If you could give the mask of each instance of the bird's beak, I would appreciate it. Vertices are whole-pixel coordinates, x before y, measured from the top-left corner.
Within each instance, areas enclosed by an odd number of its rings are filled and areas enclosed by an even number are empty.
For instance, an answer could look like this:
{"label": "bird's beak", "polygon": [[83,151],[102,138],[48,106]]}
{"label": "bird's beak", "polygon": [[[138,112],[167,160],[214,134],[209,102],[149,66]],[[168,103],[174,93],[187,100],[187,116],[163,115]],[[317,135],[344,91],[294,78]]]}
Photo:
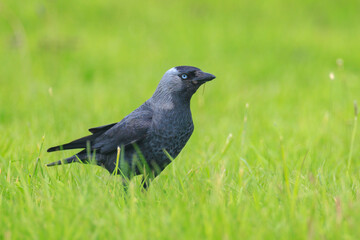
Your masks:
{"label": "bird's beak", "polygon": [[200,71],[193,80],[194,81],[202,83],[209,81],[210,81],[216,78],[213,74],[208,73]]}

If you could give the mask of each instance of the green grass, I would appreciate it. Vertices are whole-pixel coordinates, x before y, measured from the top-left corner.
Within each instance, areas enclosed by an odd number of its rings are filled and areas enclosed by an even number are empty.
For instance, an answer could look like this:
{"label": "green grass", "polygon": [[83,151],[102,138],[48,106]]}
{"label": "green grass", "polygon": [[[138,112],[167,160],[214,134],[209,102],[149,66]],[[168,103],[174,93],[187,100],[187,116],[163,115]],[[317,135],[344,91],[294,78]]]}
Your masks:
{"label": "green grass", "polygon": [[[360,234],[360,141],[354,116],[354,100],[360,101],[360,4],[358,0],[332,1],[287,1],[283,0],[257,1],[101,1],[6,1],[0,3],[0,239],[357,239]],[[195,126],[194,134],[178,158],[155,179],[147,192],[140,191],[140,178],[132,179],[127,195],[123,191],[121,177],[109,175],[107,171],[95,166],[74,164],[46,169],[45,164],[69,156],[72,152],[46,154],[46,148],[87,134],[87,128],[118,121],[150,97],[163,73],[176,65],[193,65],[218,76],[192,98],[192,109]],[[328,78],[331,71],[336,79]]]}

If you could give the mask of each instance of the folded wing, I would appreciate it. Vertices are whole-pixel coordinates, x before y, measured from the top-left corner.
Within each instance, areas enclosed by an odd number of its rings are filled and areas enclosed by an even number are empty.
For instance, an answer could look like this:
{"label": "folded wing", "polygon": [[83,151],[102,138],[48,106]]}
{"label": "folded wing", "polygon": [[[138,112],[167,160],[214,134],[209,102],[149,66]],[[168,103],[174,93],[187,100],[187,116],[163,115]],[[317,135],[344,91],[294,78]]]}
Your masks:
{"label": "folded wing", "polygon": [[143,105],[137,109],[126,117],[120,122],[89,129],[92,134],[62,145],[52,147],[47,150],[49,152],[71,149],[78,149],[90,147],[90,150],[96,150],[97,153],[101,153],[105,154],[116,150],[118,146],[127,145],[138,141],[146,137],[149,128],[151,124],[152,118],[152,113],[151,109]]}

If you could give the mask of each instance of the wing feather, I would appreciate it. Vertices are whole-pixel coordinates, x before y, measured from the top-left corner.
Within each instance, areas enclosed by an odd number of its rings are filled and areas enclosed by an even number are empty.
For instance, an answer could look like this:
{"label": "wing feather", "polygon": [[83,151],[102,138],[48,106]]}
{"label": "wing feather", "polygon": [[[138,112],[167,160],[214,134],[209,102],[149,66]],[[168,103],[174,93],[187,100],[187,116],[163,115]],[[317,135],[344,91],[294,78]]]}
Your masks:
{"label": "wing feather", "polygon": [[150,107],[144,104],[127,116],[120,122],[106,125],[88,129],[93,135],[86,136],[65,144],[49,148],[47,151],[50,152],[62,150],[83,148],[87,148],[89,142],[91,150],[97,150],[97,152],[105,154],[114,151],[116,151],[118,146],[127,145],[138,141],[146,137],[147,133],[152,121],[152,115],[153,113]]}

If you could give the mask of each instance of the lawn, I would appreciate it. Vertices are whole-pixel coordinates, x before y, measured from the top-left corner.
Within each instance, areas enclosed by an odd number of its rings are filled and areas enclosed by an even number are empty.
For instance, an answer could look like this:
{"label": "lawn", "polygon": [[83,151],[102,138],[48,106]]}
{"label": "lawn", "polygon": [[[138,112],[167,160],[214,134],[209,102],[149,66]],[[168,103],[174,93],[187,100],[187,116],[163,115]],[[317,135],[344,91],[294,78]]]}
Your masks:
{"label": "lawn", "polygon": [[[241,1],[230,0],[140,1],[17,1],[5,0],[0,3],[0,239],[358,239],[360,235],[360,141],[354,101],[360,102],[360,2],[356,0],[332,1],[297,0]],[[89,128],[119,121],[151,96],[164,72],[177,65],[193,65],[218,77],[198,91],[191,100],[195,131],[182,153],[153,181],[148,191],[141,191],[141,177],[133,178],[125,194],[120,176],[110,176],[106,170],[96,166],[76,164],[47,168],[45,164],[68,156],[75,151],[47,154],[46,148],[86,135]]]}

